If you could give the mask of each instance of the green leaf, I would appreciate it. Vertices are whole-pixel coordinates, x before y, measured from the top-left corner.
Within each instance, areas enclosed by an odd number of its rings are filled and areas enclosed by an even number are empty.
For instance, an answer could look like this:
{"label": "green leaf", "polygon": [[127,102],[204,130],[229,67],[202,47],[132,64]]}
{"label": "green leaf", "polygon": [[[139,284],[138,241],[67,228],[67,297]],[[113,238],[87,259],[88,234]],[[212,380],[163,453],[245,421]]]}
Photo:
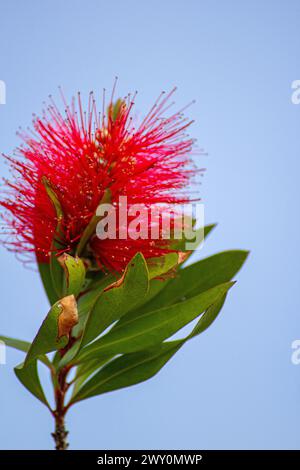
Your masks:
{"label": "green leaf", "polygon": [[[188,266],[178,271],[176,277],[168,281],[162,291],[156,296],[151,299],[148,303],[143,305],[142,311],[146,312],[161,308],[182,301],[180,300],[188,299],[217,285],[227,282],[232,279],[239,270],[245,261],[248,255],[248,251],[236,250],[232,250],[216,254]],[[139,312],[132,312],[133,317],[139,315]]]}
{"label": "green leaf", "polygon": [[[85,280],[85,268],[82,260],[76,256],[75,258],[64,252],[59,258],[55,253],[62,250],[63,246],[60,240],[63,239],[62,227],[63,213],[59,200],[49,181],[44,176],[43,183],[47,193],[53,205],[56,212],[58,222],[55,234],[52,243],[50,258],[50,277],[45,267],[41,275],[43,280],[47,281],[45,287],[51,294],[51,299],[56,301],[57,299],[67,295],[72,295],[77,296],[80,292]],[[51,278],[52,282],[52,289],[48,285]],[[53,295],[53,289],[56,296]]]}
{"label": "green leaf", "polygon": [[200,318],[190,335],[188,335],[186,339],[183,340],[185,341],[194,337],[205,331],[215,320],[220,312],[225,302],[226,296],[225,294],[224,296],[219,298],[215,303],[210,306]]}
{"label": "green leaf", "polygon": [[85,318],[89,313],[96,302],[104,290],[110,285],[117,281],[115,275],[107,275],[98,282],[96,284],[92,284],[90,289],[83,295],[79,298],[78,302],[78,306],[79,316]]}
{"label": "green leaf", "polygon": [[148,291],[145,296],[141,296],[134,306],[129,310],[135,311],[139,311],[140,307],[148,302],[152,298],[158,294],[164,287],[166,283],[165,279],[163,278],[164,274],[168,273],[171,269],[177,267],[179,258],[177,253],[172,253],[162,257],[153,258],[146,260],[149,274],[149,286]]}
{"label": "green leaf", "polygon": [[[86,379],[79,382],[73,392],[72,403],[97,395],[131,386],[149,379],[159,372],[163,367],[184,344],[187,341],[204,331],[215,319],[223,306],[225,299],[224,295],[206,310],[191,333],[185,338],[178,340],[159,344],[151,348],[134,353],[126,354],[118,357],[106,365],[87,382]],[[97,360],[92,361],[95,364]]]}
{"label": "green leaf", "polygon": [[24,363],[21,364],[14,369],[16,375],[20,382],[37,398],[50,409],[50,407],[48,403],[41,385],[38,374],[37,365],[37,360],[33,361],[24,368]]}
{"label": "green leaf", "polygon": [[[196,230],[195,240],[199,235],[199,241],[197,245],[198,247],[203,241],[203,237],[200,235],[204,235],[204,240],[209,234],[216,226],[216,224],[211,224],[204,227],[205,228],[202,227]],[[190,251],[186,249],[186,243],[192,242],[191,241],[184,238],[181,240],[175,240],[172,244],[172,248],[177,250],[180,251]],[[192,253],[194,252],[190,252],[190,256]]]}
{"label": "green leaf", "polygon": [[[28,352],[31,346],[31,343],[23,340],[15,339],[10,337],[2,336],[0,334],[0,341],[4,342],[6,346],[11,347],[20,351],[24,352]],[[47,356],[43,355],[42,354],[39,358],[40,361],[44,363],[47,367],[51,368],[52,366]]]}
{"label": "green leaf", "polygon": [[70,402],[75,403],[90,397],[139,383],[148,379],[155,375],[175,353],[181,346],[181,341],[160,344],[153,348],[135,353],[127,354],[117,358],[106,365],[85,384],[79,390]]}
{"label": "green leaf", "polygon": [[[133,315],[139,315],[140,311],[144,309],[144,306],[147,306],[149,301],[158,294],[167,286],[169,281],[166,279],[162,279],[160,276],[175,268],[180,268],[178,253],[170,253],[171,256],[167,255],[167,259],[162,261],[158,258],[154,258],[147,260],[148,266],[150,273],[150,281],[149,290],[146,296],[140,301],[138,305],[134,308]],[[151,273],[151,259],[157,260],[156,259],[160,260],[161,269],[159,273],[159,264],[156,273],[153,269]],[[177,241],[173,246],[172,244],[173,249],[184,250],[185,241]],[[204,227],[204,237],[206,238],[216,225],[212,224]],[[186,257],[184,261],[190,257],[192,253],[190,252],[185,252],[187,253]]]}
{"label": "green leaf", "polygon": [[116,282],[108,287],[100,294],[91,311],[88,317],[82,340],[82,347],[94,339],[112,323],[124,315],[130,310],[147,294],[148,288],[148,271],[146,261],[141,253],[137,253],[127,266],[123,276]]}
{"label": "green leaf", "polygon": [[51,185],[50,181],[48,181],[46,177],[42,177],[42,182],[46,190],[48,196],[53,206],[56,213],[58,223],[56,229],[52,243],[50,257],[50,272],[53,288],[56,294],[57,298],[61,298],[63,294],[63,270],[59,263],[57,259],[56,252],[62,249],[62,245],[60,239],[62,236],[62,231],[61,226],[64,215],[62,209],[61,205],[57,196],[54,190]]}
{"label": "green leaf", "polygon": [[[80,341],[77,341],[67,352],[61,360],[59,367],[62,367],[74,359],[81,347],[93,340],[112,323],[124,315],[140,301],[147,293],[149,284],[148,277],[149,276],[147,266],[145,259],[141,253],[137,253],[128,264],[122,277],[113,283],[101,289],[97,290],[96,295],[94,291],[87,294],[85,300],[79,302],[80,316],[80,327],[83,331]],[[78,329],[74,328],[74,333],[78,333]],[[84,307],[84,312],[81,311]]]}
{"label": "green leaf", "polygon": [[218,224],[210,224],[204,227],[204,236],[205,238],[209,235],[212,230],[214,230],[217,225]]}
{"label": "green leaf", "polygon": [[31,345],[29,342],[5,336],[0,335],[0,340],[4,342],[6,346],[8,346],[16,349],[23,352],[27,352],[29,349]]}
{"label": "green leaf", "polygon": [[[72,330],[72,335],[76,338],[82,337],[82,335],[87,318],[87,317],[96,301],[99,297],[103,290],[115,281],[115,276],[110,274],[105,276],[101,278],[101,280],[94,281],[88,285],[87,291],[84,295],[80,296],[77,302],[79,319],[78,320],[78,324],[75,325]],[[77,352],[80,346],[80,341],[77,341],[70,349],[67,353],[63,360],[66,364]],[[61,356],[57,354],[56,359],[58,360],[58,364],[61,360]]]}
{"label": "green leaf", "polygon": [[130,310],[136,311],[142,305],[146,303],[163,289],[165,284],[165,280],[164,276],[169,274],[168,273],[172,270],[176,269],[182,261],[180,254],[176,252],[174,253],[170,253],[160,257],[151,258],[146,260],[149,274],[149,286],[147,294],[139,297],[139,299],[136,303],[133,308],[131,306]]}
{"label": "green leaf", "polygon": [[132,310],[132,315],[135,315],[133,314],[139,315],[142,310],[143,312],[144,306],[144,305],[148,305],[148,302],[154,297],[160,293],[160,291],[164,289],[164,287],[168,284],[167,280],[159,278],[160,279],[151,279],[149,283],[149,288],[148,292],[144,298],[142,298]]}
{"label": "green leaf", "polygon": [[66,336],[59,337],[59,318],[63,311],[63,307],[60,300],[51,307],[51,308],[32,343],[25,360],[25,366],[26,366],[35,359],[36,359],[41,355],[46,354],[55,350],[65,347],[68,341],[68,337]]}
{"label": "green leaf", "polygon": [[74,387],[72,392],[72,396],[75,396],[76,394],[82,386],[92,374],[98,370],[105,364],[113,358],[110,356],[103,356],[100,361],[98,358],[94,360],[86,362],[78,366],[75,379],[74,380]]}
{"label": "green leaf", "polygon": [[115,272],[111,273],[100,271],[94,271],[88,270],[86,274],[86,285],[85,287],[86,291],[94,290],[98,290],[99,287],[102,287],[102,284],[105,283],[107,279],[111,279],[110,280],[107,285],[114,282],[118,276],[122,277],[116,273]]}
{"label": "green leaf", "polygon": [[147,265],[149,273],[149,278],[151,279],[159,277],[168,272],[173,268],[178,266],[180,259],[179,254],[176,252],[167,254],[163,256],[147,259]]}
{"label": "green leaf", "polygon": [[73,333],[78,334],[80,328],[83,332],[80,340],[73,345],[60,361],[59,367],[62,367],[74,359],[80,349],[94,339],[112,323],[124,315],[131,309],[146,295],[148,288],[148,271],[146,261],[141,253],[137,253],[128,264],[122,277],[113,283],[103,288],[109,279],[103,280],[104,283],[101,289],[87,293],[79,304],[80,318],[78,328],[75,327]]}
{"label": "green leaf", "polygon": [[197,317],[211,305],[226,293],[233,283],[226,283],[215,287],[199,295],[187,300],[162,309],[146,313],[134,319],[124,317],[121,324],[117,323],[108,333],[85,348],[80,352],[76,360],[78,362],[106,354],[112,355],[132,352],[150,347],[165,340]]}
{"label": "green leaf", "polygon": [[49,180],[44,176],[42,178],[42,182],[46,190],[47,194],[53,205],[59,222],[62,220],[64,215],[62,209],[60,202]]}
{"label": "green leaf", "polygon": [[76,298],[80,292],[84,284],[85,280],[85,267],[83,261],[78,257],[73,258],[70,254],[65,253],[59,257],[58,261],[63,269],[65,274],[64,283],[64,290],[63,294],[64,296],[73,294]]}
{"label": "green leaf", "polygon": [[[57,299],[61,298],[63,296],[64,276],[63,270],[54,252],[52,252],[50,258],[50,270],[52,282],[54,289],[55,290]],[[53,250],[55,249],[53,244]]]}
{"label": "green leaf", "polygon": [[37,263],[41,279],[47,296],[49,301],[50,305],[53,305],[58,299],[58,297],[55,291],[53,286],[49,263]]}
{"label": "green leaf", "polygon": [[[95,234],[97,225],[98,223],[102,218],[102,216],[97,216],[99,215],[95,214],[94,215],[85,229],[82,235],[76,250],[76,255],[80,256],[91,237]],[[109,203],[111,202],[111,193],[110,189],[106,189],[102,198],[99,204],[99,205]]]}

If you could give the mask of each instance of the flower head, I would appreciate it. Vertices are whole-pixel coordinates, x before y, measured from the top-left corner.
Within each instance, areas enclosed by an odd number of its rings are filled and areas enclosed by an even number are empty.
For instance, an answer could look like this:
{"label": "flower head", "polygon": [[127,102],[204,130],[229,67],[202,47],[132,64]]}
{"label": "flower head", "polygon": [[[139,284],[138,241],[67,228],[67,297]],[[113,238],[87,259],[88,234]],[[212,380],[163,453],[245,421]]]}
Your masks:
{"label": "flower head", "polygon": [[[132,115],[135,97],[129,96],[114,103],[112,95],[105,114],[105,102],[103,98],[103,111],[98,115],[94,94],[89,95],[88,109],[84,113],[80,94],[69,106],[65,104],[65,116],[61,113],[51,97],[49,105],[41,117],[33,117],[33,133],[20,133],[24,143],[17,149],[15,158],[6,156],[13,171],[13,179],[5,182],[7,193],[0,204],[5,209],[4,218],[10,234],[5,244],[15,252],[34,252],[39,262],[48,262],[54,236],[59,237],[60,251],[74,252],[87,228],[107,190],[113,203],[121,196],[127,196],[128,207],[134,204],[171,204],[180,203],[190,200],[185,189],[195,171],[191,166],[190,156],[193,142],[184,132],[190,123],[180,112],[164,117],[174,90],[168,94],[162,93],[149,112],[138,125]],[[141,251],[146,258],[162,255],[170,249],[167,244],[147,239],[99,240],[94,232],[87,243],[85,255],[96,262],[98,266],[121,271],[136,252]],[[57,233],[58,215],[45,186],[45,180],[54,193],[62,212],[59,235]]]}

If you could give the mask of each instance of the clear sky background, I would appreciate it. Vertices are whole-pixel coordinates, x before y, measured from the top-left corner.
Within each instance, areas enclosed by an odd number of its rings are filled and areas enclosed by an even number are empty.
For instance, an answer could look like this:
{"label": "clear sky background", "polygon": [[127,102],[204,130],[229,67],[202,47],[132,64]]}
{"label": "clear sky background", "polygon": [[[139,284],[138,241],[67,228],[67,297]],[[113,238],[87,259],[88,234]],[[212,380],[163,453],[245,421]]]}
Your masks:
{"label": "clear sky background", "polygon": [[[68,417],[72,449],[195,448],[207,449],[300,448],[299,422],[300,414],[300,367],[291,363],[291,341],[300,339],[299,254],[299,238],[300,107],[291,103],[291,82],[300,78],[300,1],[233,1],[171,0],[159,1],[45,0],[0,0],[0,77],[7,85],[7,104],[0,107],[0,150],[9,154],[18,143],[15,131],[30,124],[32,112],[40,112],[44,101],[50,93],[58,95],[57,86],[62,85],[68,97],[80,89],[86,96],[91,89],[100,94],[103,87],[111,88],[115,75],[119,76],[119,91],[121,95],[137,89],[139,93],[136,108],[144,112],[163,89],[178,85],[178,107],[196,98],[196,103],[187,113],[197,121],[190,130],[209,155],[200,161],[207,169],[200,192],[205,204],[207,223],[219,222],[199,256],[206,256],[225,249],[238,248],[251,249],[251,256],[238,277],[238,283],[231,291],[221,315],[209,330],[186,345],[154,380],[82,402],[71,410]],[[48,411],[19,384],[12,371],[13,366],[22,361],[23,354],[10,349],[7,353],[7,366],[0,365],[0,448],[5,449],[51,448],[52,419]],[[27,269],[2,247],[0,251],[1,333],[31,340],[49,308],[37,274]],[[7,175],[7,167],[1,160],[1,175]]]}

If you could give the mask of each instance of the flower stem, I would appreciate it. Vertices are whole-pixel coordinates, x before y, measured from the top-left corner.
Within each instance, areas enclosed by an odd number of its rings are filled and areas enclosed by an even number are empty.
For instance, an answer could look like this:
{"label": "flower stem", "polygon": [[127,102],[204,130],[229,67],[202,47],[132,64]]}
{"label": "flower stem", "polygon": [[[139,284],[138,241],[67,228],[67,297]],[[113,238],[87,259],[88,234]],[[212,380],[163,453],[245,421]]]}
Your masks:
{"label": "flower stem", "polygon": [[67,450],[67,449],[69,445],[67,441],[68,430],[66,432],[64,416],[55,415],[55,431],[52,435],[54,439],[55,443],[55,449],[58,450]]}
{"label": "flower stem", "polygon": [[70,367],[64,366],[58,374],[57,381],[57,386],[55,392],[55,396],[56,408],[53,414],[55,421],[55,432],[51,434],[54,439],[56,450],[67,450],[69,445],[67,441],[68,432],[65,427],[65,417],[67,409],[65,406],[65,394],[69,387],[69,385],[66,380]]}

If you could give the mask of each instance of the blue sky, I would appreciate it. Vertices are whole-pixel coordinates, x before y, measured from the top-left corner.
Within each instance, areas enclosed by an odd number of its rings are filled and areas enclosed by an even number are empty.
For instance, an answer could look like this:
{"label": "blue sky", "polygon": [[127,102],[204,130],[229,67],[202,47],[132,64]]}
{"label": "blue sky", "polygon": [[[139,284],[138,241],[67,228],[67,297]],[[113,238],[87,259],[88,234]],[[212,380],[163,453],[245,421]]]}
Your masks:
{"label": "blue sky", "polygon": [[[300,338],[299,306],[299,205],[300,105],[291,104],[292,82],[300,77],[300,4],[296,1],[229,1],[175,0],[140,2],[135,0],[108,2],[92,0],[38,1],[3,0],[0,9],[0,79],[6,82],[8,103],[0,106],[0,150],[9,154],[18,143],[15,133],[18,127],[30,125],[32,112],[40,112],[44,101],[50,93],[58,97],[57,86],[61,85],[68,97],[80,89],[85,96],[92,89],[100,96],[103,87],[110,88],[116,74],[119,78],[119,95],[138,89],[137,109],[144,112],[162,90],[178,85],[177,102],[179,107],[195,98],[196,102],[187,113],[196,121],[190,132],[209,155],[200,161],[207,169],[200,191],[205,207],[207,223],[218,222],[218,226],[197,257],[232,248],[251,249],[251,255],[237,279],[221,315],[209,330],[191,342],[152,380],[135,387],[94,398],[77,405],[68,416],[72,449],[181,448],[227,449],[240,448],[299,448],[300,367],[291,363],[291,341]],[[0,449],[48,448],[52,446],[50,435],[53,426],[49,412],[19,385],[11,368],[22,360],[22,354],[8,349],[6,366],[0,365],[0,412],[1,416]],[[1,271],[1,300],[0,333],[31,340],[48,308],[37,274],[24,268],[16,258],[2,247],[0,251]],[[1,175],[7,175],[7,166],[1,161]]]}

